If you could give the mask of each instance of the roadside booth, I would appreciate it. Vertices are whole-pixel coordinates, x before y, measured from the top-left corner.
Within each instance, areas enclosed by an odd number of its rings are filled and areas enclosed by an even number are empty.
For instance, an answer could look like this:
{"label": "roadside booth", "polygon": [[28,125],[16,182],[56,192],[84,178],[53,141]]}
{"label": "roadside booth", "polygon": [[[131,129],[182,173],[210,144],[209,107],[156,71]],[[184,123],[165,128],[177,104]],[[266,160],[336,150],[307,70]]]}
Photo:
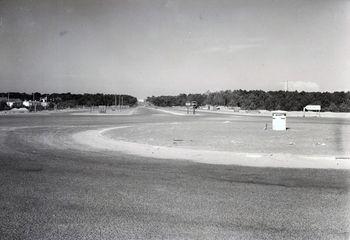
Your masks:
{"label": "roadside booth", "polygon": [[316,112],[316,116],[317,114],[319,118],[320,117],[321,105],[308,105],[304,107],[303,110],[303,117],[305,117],[305,112],[308,111],[312,111]]}
{"label": "roadside booth", "polygon": [[276,131],[286,131],[286,118],[287,112],[285,111],[273,111],[272,114],[272,129]]}

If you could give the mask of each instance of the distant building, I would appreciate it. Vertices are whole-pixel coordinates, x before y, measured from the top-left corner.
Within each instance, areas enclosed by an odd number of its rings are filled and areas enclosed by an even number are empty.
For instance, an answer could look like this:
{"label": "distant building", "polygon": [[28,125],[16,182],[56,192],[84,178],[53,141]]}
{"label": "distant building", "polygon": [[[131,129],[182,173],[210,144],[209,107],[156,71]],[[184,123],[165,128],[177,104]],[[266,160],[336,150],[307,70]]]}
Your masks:
{"label": "distant building", "polygon": [[242,109],[240,107],[236,106],[232,107],[229,107],[229,109],[233,110],[234,112],[238,112]]}
{"label": "distant building", "polygon": [[22,106],[29,107],[32,105],[32,102],[27,100],[24,100],[22,104],[24,105]]}
{"label": "distant building", "polygon": [[40,101],[25,100],[22,102],[23,106],[28,107],[28,108],[35,105],[38,106],[38,105],[42,105],[42,102]]}
{"label": "distant building", "polygon": [[206,104],[208,105],[203,106],[202,108],[206,110],[210,110],[214,111],[218,110],[221,108],[217,109],[219,108],[217,106]]}
{"label": "distant building", "polygon": [[11,108],[15,106],[15,105],[19,105],[19,107],[22,103],[22,100],[18,99],[8,99],[6,102],[7,106]]}
{"label": "distant building", "polygon": [[305,112],[308,111],[316,112],[318,115],[319,116],[320,116],[321,106],[322,105],[308,105],[304,107],[303,110],[303,117],[305,117]]}

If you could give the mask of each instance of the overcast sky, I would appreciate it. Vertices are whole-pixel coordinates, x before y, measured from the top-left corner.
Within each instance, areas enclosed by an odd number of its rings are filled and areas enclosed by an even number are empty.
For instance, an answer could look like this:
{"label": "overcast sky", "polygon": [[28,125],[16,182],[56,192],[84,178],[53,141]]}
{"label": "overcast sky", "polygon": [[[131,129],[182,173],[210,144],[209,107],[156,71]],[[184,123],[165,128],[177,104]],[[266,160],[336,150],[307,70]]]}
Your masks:
{"label": "overcast sky", "polygon": [[248,0],[236,1],[200,0],[196,1],[98,0],[0,0],[0,92],[10,91],[71,92],[81,93],[85,92],[128,93],[141,98],[152,95],[171,94],[212,91],[226,89],[256,89],[271,90],[284,89],[284,82],[289,81],[290,90],[323,91],[350,90],[350,1],[280,1]]}

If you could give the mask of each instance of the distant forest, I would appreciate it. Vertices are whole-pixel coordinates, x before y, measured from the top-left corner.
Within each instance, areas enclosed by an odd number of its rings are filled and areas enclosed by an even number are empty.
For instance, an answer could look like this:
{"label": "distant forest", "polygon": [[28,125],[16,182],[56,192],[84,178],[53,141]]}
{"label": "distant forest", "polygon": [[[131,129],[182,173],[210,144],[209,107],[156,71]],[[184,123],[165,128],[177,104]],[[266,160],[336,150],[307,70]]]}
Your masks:
{"label": "distant forest", "polygon": [[274,110],[301,111],[307,105],[312,104],[317,105],[321,105],[322,111],[343,112],[350,112],[350,92],[301,92],[295,91],[291,92],[281,91],[270,91],[266,92],[261,90],[252,90],[248,91],[244,90],[225,90],[227,91],[209,92],[202,94],[180,94],[176,96],[153,96],[147,98],[147,102],[151,103],[157,106],[184,106],[187,101],[197,101],[198,105],[202,106],[207,104],[211,105],[224,106],[239,107],[246,110]]}
{"label": "distant forest", "polygon": [[[137,104],[137,98],[127,95],[101,94],[103,93],[91,94],[86,93],[84,94],[59,93],[46,94],[42,94],[38,92],[31,94],[15,92],[10,92],[9,95],[10,99],[30,100],[34,100],[38,101],[42,98],[47,97],[48,102],[50,108],[56,107],[60,109],[71,107],[72,108],[79,106],[87,106],[110,105],[115,105],[115,102],[118,106],[120,104],[132,106]],[[8,93],[0,93],[1,102],[6,102],[7,96],[8,98]]]}

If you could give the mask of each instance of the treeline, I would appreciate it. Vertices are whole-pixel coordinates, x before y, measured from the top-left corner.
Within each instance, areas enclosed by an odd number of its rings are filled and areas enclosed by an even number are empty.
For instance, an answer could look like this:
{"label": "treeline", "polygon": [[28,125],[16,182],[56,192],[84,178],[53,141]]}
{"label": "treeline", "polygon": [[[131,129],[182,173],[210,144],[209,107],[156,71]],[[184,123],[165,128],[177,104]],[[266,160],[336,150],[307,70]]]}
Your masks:
{"label": "treeline", "polygon": [[209,92],[202,94],[180,94],[176,96],[153,96],[147,98],[147,102],[151,103],[157,106],[184,106],[187,101],[197,101],[198,105],[202,106],[207,104],[211,105],[224,106],[239,107],[246,110],[274,110],[301,111],[307,105],[313,104],[316,105],[321,105],[322,111],[345,112],[350,112],[350,92],[301,92],[295,91],[293,92],[277,91],[248,90],[225,90],[227,91]]}
{"label": "treeline", "polygon": [[62,93],[42,94],[38,92],[31,94],[15,92],[8,93],[0,93],[0,98],[3,103],[7,98],[14,99],[18,99],[22,101],[27,100],[33,100],[38,101],[43,98],[47,97],[47,100],[50,108],[55,107],[60,109],[63,108],[73,108],[79,106],[91,106],[108,105],[106,106],[115,105],[125,105],[132,106],[137,104],[137,98],[129,95],[124,95],[104,94],[100,93],[94,94],[87,94],[89,93],[82,94]]}

